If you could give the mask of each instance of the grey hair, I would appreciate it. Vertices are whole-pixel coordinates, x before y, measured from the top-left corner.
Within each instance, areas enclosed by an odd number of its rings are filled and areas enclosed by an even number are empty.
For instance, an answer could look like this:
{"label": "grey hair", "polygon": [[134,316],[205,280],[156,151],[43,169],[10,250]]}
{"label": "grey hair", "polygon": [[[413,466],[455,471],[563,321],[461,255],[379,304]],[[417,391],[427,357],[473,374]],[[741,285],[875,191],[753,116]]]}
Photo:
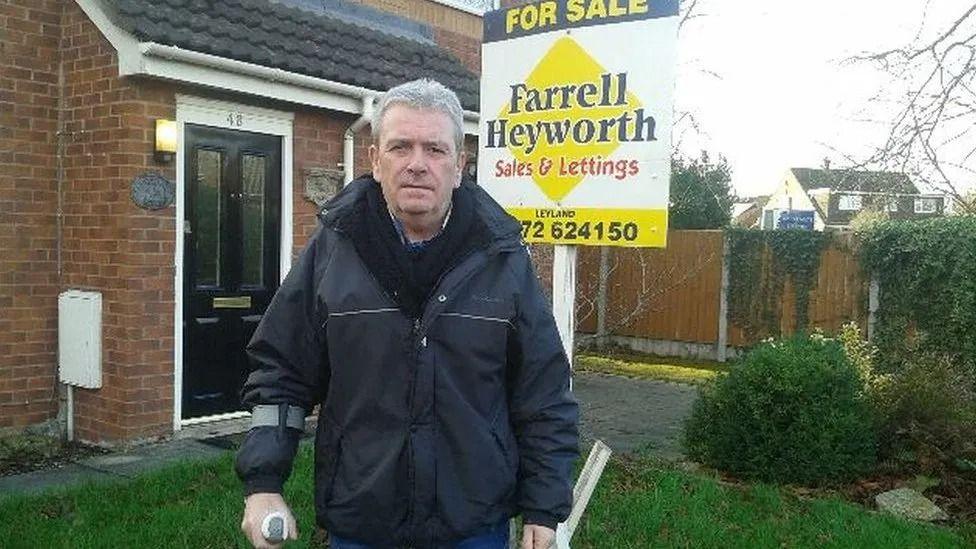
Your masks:
{"label": "grey hair", "polygon": [[463,114],[459,99],[455,92],[435,80],[422,78],[401,84],[392,88],[384,94],[374,109],[371,122],[371,129],[373,141],[378,143],[382,127],[383,117],[390,107],[394,105],[402,105],[416,109],[434,110],[448,115],[452,123],[455,136],[455,154],[462,150],[464,137],[463,126]]}

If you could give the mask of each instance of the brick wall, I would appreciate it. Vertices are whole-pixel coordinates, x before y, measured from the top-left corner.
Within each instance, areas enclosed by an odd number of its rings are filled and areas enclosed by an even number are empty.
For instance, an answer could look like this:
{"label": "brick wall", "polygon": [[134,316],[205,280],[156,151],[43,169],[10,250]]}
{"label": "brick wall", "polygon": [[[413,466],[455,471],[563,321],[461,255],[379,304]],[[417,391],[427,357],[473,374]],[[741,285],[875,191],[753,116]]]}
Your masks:
{"label": "brick wall", "polygon": [[173,407],[173,349],[175,206],[154,212],[137,207],[130,198],[130,184],[137,175],[154,170],[175,181],[174,165],[157,165],[152,155],[155,118],[175,118],[174,88],[169,84],[119,77],[115,50],[73,1],[65,4],[62,50],[64,73],[65,166],[62,287],[102,291],[103,307],[103,387],[98,390],[75,389],[75,422],[77,439],[98,442],[152,438],[171,432]]}
{"label": "brick wall", "polygon": [[430,25],[435,28],[439,28],[476,39],[480,41],[482,34],[482,18],[477,15],[460,10],[432,0],[351,0],[354,2],[366,5],[378,10]]}
{"label": "brick wall", "polygon": [[[175,207],[153,212],[138,208],[130,199],[131,182],[138,174],[154,170],[175,181],[174,164],[158,165],[151,154],[155,118],[175,118],[176,85],[118,75],[116,52],[73,1],[63,0],[0,0],[0,123],[0,312],[0,427],[20,427],[52,419],[58,412],[58,386],[56,378],[57,293],[68,288],[101,291],[103,299],[103,387],[98,390],[74,389],[76,438],[98,443],[150,439],[171,433],[173,397]],[[315,225],[315,206],[304,197],[306,168],[341,169],[343,131],[355,120],[354,116],[182,88],[178,91],[294,111],[294,254],[302,248]],[[479,68],[478,52],[459,32],[438,30],[439,37],[468,64]],[[357,136],[355,174],[368,172],[369,127]],[[58,160],[63,167],[62,190],[61,273],[58,269]],[[59,126],[63,153],[59,157]]]}
{"label": "brick wall", "polygon": [[481,42],[480,37],[475,38],[462,34],[439,28],[434,28],[434,38],[438,45],[454,54],[464,65],[476,75],[480,75],[481,71]]}
{"label": "brick wall", "polygon": [[483,25],[481,16],[470,13],[430,0],[352,0],[381,11],[395,14],[401,17],[429,25],[433,29],[434,40],[438,45],[454,54],[458,59],[476,75],[481,73],[480,51]]}
{"label": "brick wall", "polygon": [[[293,257],[297,257],[317,225],[317,208],[314,203],[305,198],[305,178],[308,169],[328,169],[342,171],[343,139],[344,131],[357,120],[355,116],[338,113],[332,113],[309,108],[299,108],[295,113],[293,132],[294,138],[293,152],[294,192],[293,196],[294,224]],[[371,168],[368,156],[368,147],[371,142],[369,125],[357,134],[355,153],[355,176],[370,172]]]}
{"label": "brick wall", "polygon": [[0,427],[20,427],[45,421],[57,415],[57,385],[54,373],[56,334],[57,259],[55,253],[57,198],[58,54],[62,2],[58,0],[0,0],[0,105],[0,265]]}

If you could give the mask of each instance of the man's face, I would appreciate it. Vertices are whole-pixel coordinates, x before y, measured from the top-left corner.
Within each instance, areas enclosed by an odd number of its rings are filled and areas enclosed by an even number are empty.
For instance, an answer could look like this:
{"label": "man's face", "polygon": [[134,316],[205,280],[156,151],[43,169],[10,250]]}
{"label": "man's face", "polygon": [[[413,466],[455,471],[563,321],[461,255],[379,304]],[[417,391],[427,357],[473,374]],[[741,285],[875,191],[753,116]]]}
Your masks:
{"label": "man's face", "polygon": [[377,143],[371,146],[369,151],[374,178],[380,182],[385,200],[395,216],[402,218],[440,220],[447,211],[453,189],[459,185],[465,156],[464,151],[455,151],[453,127],[448,115],[438,111],[412,108],[402,105],[393,105],[384,114],[381,132]]}

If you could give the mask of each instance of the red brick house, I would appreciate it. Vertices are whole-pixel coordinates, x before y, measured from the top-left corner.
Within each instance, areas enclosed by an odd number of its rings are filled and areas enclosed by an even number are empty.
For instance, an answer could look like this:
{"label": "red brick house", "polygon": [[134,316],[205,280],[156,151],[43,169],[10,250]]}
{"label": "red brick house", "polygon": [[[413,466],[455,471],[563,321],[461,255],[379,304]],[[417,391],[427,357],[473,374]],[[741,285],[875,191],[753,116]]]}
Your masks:
{"label": "red brick house", "polygon": [[[169,436],[189,425],[242,416],[236,394],[245,373],[243,347],[282,277],[314,227],[318,201],[336,192],[344,178],[367,171],[368,115],[376,95],[398,83],[422,76],[434,77],[457,90],[466,110],[466,131],[476,135],[480,60],[481,12],[488,2],[447,0],[0,0],[0,430],[60,422],[77,439],[106,445]],[[75,332],[101,326],[93,347],[78,348],[59,321],[59,294],[72,289],[100,295],[101,313],[73,327]],[[95,388],[70,387],[59,382],[59,344],[62,357],[79,353],[100,357]],[[156,132],[159,119],[176,123],[159,127],[176,132],[176,150],[173,154],[157,153]]]}

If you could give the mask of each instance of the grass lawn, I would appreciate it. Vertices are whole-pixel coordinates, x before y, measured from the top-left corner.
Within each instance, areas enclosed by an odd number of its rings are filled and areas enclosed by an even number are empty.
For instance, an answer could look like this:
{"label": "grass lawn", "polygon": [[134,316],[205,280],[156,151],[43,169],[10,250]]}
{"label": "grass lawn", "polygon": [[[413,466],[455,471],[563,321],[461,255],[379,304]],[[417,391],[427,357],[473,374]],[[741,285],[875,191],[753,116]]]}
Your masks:
{"label": "grass lawn", "polygon": [[613,353],[608,356],[588,353],[578,355],[575,361],[575,366],[578,370],[690,384],[702,384],[714,378],[721,373],[727,371],[727,366],[718,362],[698,361],[674,358],[669,358]]}
{"label": "grass lawn", "polygon": [[[976,545],[976,532],[914,524],[878,515],[838,500],[799,500],[772,486],[728,487],[704,476],[667,469],[647,460],[612,460],[572,542],[575,548],[707,547],[963,547]],[[127,482],[89,486],[37,496],[0,496],[0,546],[11,548],[148,547],[247,547],[238,529],[242,500],[239,484],[232,470],[231,454],[215,461],[185,464]],[[302,538],[294,547],[324,547],[320,537],[313,537],[311,446],[303,443],[293,476],[286,487],[286,498],[295,506]]]}

